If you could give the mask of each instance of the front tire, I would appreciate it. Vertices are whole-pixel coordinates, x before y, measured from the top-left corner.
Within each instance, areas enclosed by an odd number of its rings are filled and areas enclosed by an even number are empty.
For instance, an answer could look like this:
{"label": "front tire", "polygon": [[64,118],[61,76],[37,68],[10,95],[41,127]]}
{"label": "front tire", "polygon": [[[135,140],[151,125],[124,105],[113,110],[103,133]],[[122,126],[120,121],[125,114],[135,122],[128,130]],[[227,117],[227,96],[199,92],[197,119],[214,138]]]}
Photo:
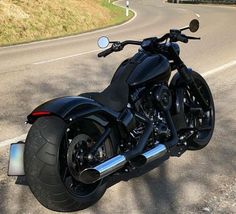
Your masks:
{"label": "front tire", "polygon": [[198,73],[194,71],[191,71],[193,77],[195,81],[197,86],[206,100],[207,100],[209,106],[208,110],[207,110],[200,112],[203,116],[198,116],[199,112],[195,111],[194,109],[202,108],[199,103],[196,99],[191,89],[181,77],[178,78],[176,82],[174,88],[172,84],[172,90],[177,91],[176,96],[178,96],[178,111],[184,115],[184,120],[186,125],[183,129],[178,131],[178,136],[189,136],[186,141],[187,141],[189,151],[190,150],[199,150],[207,146],[211,139],[214,131],[215,119],[215,110],[213,97],[210,89],[205,79]]}
{"label": "front tire", "polygon": [[[42,205],[51,210],[69,212],[84,209],[90,206],[96,202],[102,197],[106,190],[106,182],[102,180],[88,192],[88,191],[82,194],[76,194],[77,192],[70,191],[65,182],[63,182],[61,171],[62,171],[61,151],[63,139],[68,128],[66,123],[61,119],[55,116],[51,116],[49,117],[44,117],[40,118],[34,123],[29,132],[26,141],[24,159],[25,170],[27,181],[32,192],[37,199]],[[89,190],[93,186],[84,186],[85,189]],[[113,151],[111,148],[109,156],[112,156]],[[72,175],[70,179],[73,179]]]}

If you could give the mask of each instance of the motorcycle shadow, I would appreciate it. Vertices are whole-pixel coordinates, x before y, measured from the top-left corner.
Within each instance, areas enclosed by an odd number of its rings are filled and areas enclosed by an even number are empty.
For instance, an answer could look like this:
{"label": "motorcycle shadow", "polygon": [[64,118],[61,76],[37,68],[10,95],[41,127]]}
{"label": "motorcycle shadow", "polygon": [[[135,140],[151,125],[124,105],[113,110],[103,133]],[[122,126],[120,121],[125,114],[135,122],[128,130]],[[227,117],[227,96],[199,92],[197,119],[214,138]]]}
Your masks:
{"label": "motorcycle shadow", "polygon": [[[108,179],[108,188],[109,188],[118,183],[122,181],[126,181],[126,182],[133,178],[138,177],[139,177],[156,168],[166,160],[168,159],[168,155],[166,155],[161,158],[154,161],[136,169],[130,172],[123,172],[119,174],[115,174]],[[23,185],[28,186],[28,184],[25,176],[17,176],[17,178],[15,184],[19,185]]]}

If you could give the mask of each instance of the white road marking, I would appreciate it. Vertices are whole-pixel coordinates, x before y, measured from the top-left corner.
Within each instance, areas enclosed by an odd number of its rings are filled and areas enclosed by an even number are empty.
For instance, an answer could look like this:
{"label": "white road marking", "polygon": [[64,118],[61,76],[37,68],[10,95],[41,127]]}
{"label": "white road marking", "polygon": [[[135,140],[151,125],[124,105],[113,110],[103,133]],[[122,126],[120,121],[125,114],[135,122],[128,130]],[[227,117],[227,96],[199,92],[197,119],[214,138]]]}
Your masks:
{"label": "white road marking", "polygon": [[26,138],[27,134],[23,134],[25,135],[22,135],[18,137],[7,140],[0,142],[0,148],[4,148],[2,147],[8,146],[13,143],[16,143],[20,141],[24,141]]}
{"label": "white road marking", "polygon": [[196,13],[194,14],[199,18],[200,18],[200,14]]}
{"label": "white road marking", "polygon": [[[123,27],[123,26],[128,24],[132,22],[137,16],[137,12],[131,8],[130,9],[134,14],[134,16],[129,20],[128,21],[121,24],[109,27],[106,27],[102,29],[94,30],[90,32],[81,33],[77,35],[74,35],[57,38],[52,39],[48,39],[40,41],[36,41],[23,44],[13,45],[12,46],[0,47],[0,50],[4,49],[8,49],[13,48],[26,46],[35,45],[37,44],[50,42],[64,40],[72,38],[80,38],[78,37],[89,35],[106,31],[109,31],[118,28]],[[123,0],[118,0],[118,1],[111,3],[120,7],[125,8],[124,6],[119,5],[115,4]]]}
{"label": "white road marking", "polygon": [[219,72],[226,69],[231,67],[235,65],[236,65],[236,60],[234,60],[230,62],[223,65],[219,67],[208,71],[202,74],[203,77],[205,77]]}
{"label": "white road marking", "polygon": [[52,59],[46,60],[41,61],[33,63],[35,65],[44,64],[53,62],[66,59],[75,57],[88,54],[100,51],[103,51],[100,49],[96,49],[98,50],[94,50],[80,53],[66,56]]}
{"label": "white road marking", "polygon": [[[215,74],[226,69],[234,66],[235,64],[236,66],[236,60],[234,60],[221,66],[214,69],[208,71],[202,74],[200,74],[204,77]],[[27,135],[28,134],[23,134],[25,135],[22,135],[18,137],[11,139],[0,142],[0,148],[7,146],[8,146],[13,143],[15,143],[19,141],[24,141]]]}

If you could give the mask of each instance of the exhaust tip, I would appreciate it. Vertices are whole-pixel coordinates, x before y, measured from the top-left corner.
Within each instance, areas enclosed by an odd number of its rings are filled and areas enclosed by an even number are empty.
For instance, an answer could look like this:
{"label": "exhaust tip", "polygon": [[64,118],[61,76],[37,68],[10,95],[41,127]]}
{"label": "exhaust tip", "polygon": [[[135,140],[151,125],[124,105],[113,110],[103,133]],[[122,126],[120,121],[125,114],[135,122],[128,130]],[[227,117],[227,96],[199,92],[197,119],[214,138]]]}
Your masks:
{"label": "exhaust tip", "polygon": [[86,184],[90,184],[95,182],[111,174],[124,166],[125,163],[127,162],[125,156],[123,155],[118,155],[100,164],[93,168],[87,168],[82,171],[79,176],[79,180],[84,183]]}
{"label": "exhaust tip", "polygon": [[140,155],[139,155],[131,160],[131,164],[132,163],[134,167],[140,167],[147,163],[159,158],[160,158],[166,154],[167,150],[166,146],[162,144],[158,144],[158,145],[151,149]]}
{"label": "exhaust tip", "polygon": [[95,182],[100,179],[100,174],[96,169],[92,168],[89,168],[85,169],[80,173],[79,180],[84,183],[86,184],[90,184]]}
{"label": "exhaust tip", "polygon": [[138,156],[130,160],[131,164],[135,167],[140,167],[146,164],[147,160],[145,156],[141,155],[138,155]]}

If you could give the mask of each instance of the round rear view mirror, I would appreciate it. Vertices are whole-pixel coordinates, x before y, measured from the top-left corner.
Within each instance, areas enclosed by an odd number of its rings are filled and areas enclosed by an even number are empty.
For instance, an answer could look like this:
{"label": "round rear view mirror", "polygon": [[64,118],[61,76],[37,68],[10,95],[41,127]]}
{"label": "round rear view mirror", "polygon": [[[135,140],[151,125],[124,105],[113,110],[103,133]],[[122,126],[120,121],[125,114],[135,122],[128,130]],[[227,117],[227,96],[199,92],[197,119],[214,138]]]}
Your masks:
{"label": "round rear view mirror", "polygon": [[199,21],[196,19],[194,19],[190,22],[189,27],[190,31],[192,32],[196,32],[199,28]]}
{"label": "round rear view mirror", "polygon": [[101,48],[105,48],[109,45],[109,41],[108,37],[104,36],[103,36],[99,38],[97,44],[98,42],[98,46]]}

